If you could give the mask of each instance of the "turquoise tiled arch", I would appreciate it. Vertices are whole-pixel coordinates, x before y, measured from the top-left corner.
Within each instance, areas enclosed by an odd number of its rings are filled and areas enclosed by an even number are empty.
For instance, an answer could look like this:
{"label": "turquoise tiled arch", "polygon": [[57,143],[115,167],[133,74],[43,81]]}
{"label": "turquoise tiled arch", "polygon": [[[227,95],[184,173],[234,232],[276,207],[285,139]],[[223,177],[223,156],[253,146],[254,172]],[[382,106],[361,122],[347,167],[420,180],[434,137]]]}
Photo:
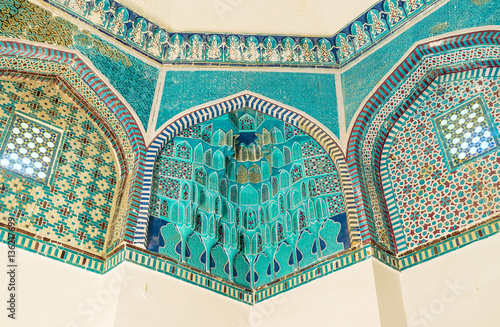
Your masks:
{"label": "turquoise tiled arch", "polygon": [[346,162],[338,141],[334,135],[319,123],[305,113],[249,91],[244,91],[232,96],[183,112],[164,125],[150,143],[147,151],[144,178],[144,185],[141,200],[141,205],[135,233],[134,243],[144,245],[146,240],[146,235],[149,204],[151,193],[153,167],[158,153],[168,141],[184,130],[194,125],[245,107],[255,110],[279,119],[304,131],[322,146],[335,164],[341,178],[342,186],[345,196],[351,244],[355,244],[359,242],[357,217],[354,212],[354,197],[351,190],[350,178],[348,176]]}
{"label": "turquoise tiled arch", "polygon": [[[177,251],[162,252],[168,257],[244,286],[254,287],[265,280],[272,280],[314,264],[320,260],[350,248],[345,201],[337,169],[325,151],[310,135],[283,121],[246,107],[197,124],[178,134],[161,149],[154,164],[146,241],[147,249],[156,253],[166,247]],[[262,256],[257,270],[255,266],[255,258],[262,254],[274,259],[265,266]],[[202,241],[193,243],[191,234],[200,236]],[[217,245],[221,245],[224,251],[217,251]],[[247,270],[245,262],[249,263],[250,275]],[[179,244],[179,233],[183,239]]]}

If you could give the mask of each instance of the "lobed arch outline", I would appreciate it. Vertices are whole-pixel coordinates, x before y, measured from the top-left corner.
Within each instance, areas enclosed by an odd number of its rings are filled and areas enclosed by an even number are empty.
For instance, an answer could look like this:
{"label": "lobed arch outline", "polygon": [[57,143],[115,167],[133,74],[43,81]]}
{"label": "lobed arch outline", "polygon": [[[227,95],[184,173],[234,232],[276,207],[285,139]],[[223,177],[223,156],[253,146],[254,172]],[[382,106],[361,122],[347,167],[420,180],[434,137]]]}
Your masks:
{"label": "lobed arch outline", "polygon": [[[71,88],[71,92],[79,97],[93,110],[91,118],[102,128],[103,122],[107,124],[110,117],[105,116],[112,114],[124,129],[121,131],[113,130],[110,125],[107,129],[130,141],[130,153],[124,152],[125,159],[117,156],[121,169],[125,168],[131,176],[131,181],[128,196],[127,211],[123,219],[124,228],[121,233],[120,241],[111,247],[115,248],[123,241],[131,243],[133,239],[133,233],[139,207],[142,186],[143,166],[146,151],[144,127],[140,123],[137,115],[119,93],[112,87],[108,81],[85,56],[78,51],[62,47],[35,42],[1,37],[0,42],[0,57],[10,61],[10,67],[1,65],[0,69],[8,73],[17,73],[29,75],[38,75],[57,79],[65,86]],[[14,59],[18,58],[33,60],[42,64],[46,63],[59,65],[59,68],[48,65],[44,68],[45,72],[30,71],[28,67],[17,65]],[[100,112],[93,106],[92,102],[105,107],[107,112]],[[122,146],[113,141],[108,135],[108,140],[116,147]]]}
{"label": "lobed arch outline", "polygon": [[322,124],[304,112],[253,92],[246,90],[227,97],[206,103],[187,110],[175,116],[160,127],[148,145],[145,168],[144,180],[140,211],[136,229],[134,244],[145,246],[148,220],[149,203],[151,192],[153,169],[156,157],[165,144],[182,131],[192,126],[244,107],[250,108],[281,120],[303,130],[323,147],[334,163],[341,178],[341,182],[345,197],[351,246],[359,244],[358,220],[354,211],[355,206],[350,177],[349,178],[345,157],[339,145],[339,140]]}
{"label": "lobed arch outline", "polygon": [[[350,125],[347,147],[347,162],[356,200],[360,225],[361,238],[363,243],[379,242],[379,236],[385,234],[387,238],[383,246],[391,251],[400,252],[405,250],[402,222],[398,218],[391,222],[390,212],[394,210],[394,199],[391,194],[386,198],[383,189],[383,183],[387,181],[387,174],[381,167],[384,144],[395,132],[401,123],[400,118],[404,119],[419,102],[418,98],[426,93],[438,77],[445,75],[463,74],[478,69],[489,69],[500,66],[500,26],[485,26],[484,27],[462,30],[419,41],[410,49],[386,75],[363,102]],[[481,47],[485,49],[492,49],[493,56],[487,51],[478,51],[473,55],[465,54]],[[372,210],[379,211],[378,224],[383,226],[383,230],[375,226],[375,218]],[[368,168],[365,163],[369,161]],[[462,53],[462,57],[456,53]],[[444,62],[443,58],[449,61]]]}

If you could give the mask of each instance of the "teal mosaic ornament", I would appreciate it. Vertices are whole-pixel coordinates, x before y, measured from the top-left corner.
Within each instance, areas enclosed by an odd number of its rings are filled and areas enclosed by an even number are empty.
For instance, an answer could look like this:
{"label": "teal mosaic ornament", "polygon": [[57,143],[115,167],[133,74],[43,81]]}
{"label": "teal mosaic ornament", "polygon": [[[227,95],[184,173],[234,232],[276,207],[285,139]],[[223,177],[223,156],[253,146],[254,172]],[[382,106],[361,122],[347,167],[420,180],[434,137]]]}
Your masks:
{"label": "teal mosaic ornament", "polygon": [[410,17],[416,14],[421,11],[424,7],[424,0],[407,0],[409,1],[405,1],[404,8],[407,14],[407,17]]}
{"label": "teal mosaic ornament", "polygon": [[305,38],[301,40],[300,45],[300,53],[299,58],[301,62],[306,63],[315,63],[316,61],[316,55],[314,51],[313,50],[314,46],[311,40],[307,38]]}
{"label": "teal mosaic ornament", "polygon": [[163,58],[164,49],[163,44],[166,43],[166,37],[165,32],[161,29],[155,29],[149,41],[148,41],[146,49],[148,53],[158,58]]}
{"label": "teal mosaic ornament", "polygon": [[195,34],[190,37],[188,42],[188,46],[186,59],[193,61],[198,61],[203,60],[203,44],[202,39],[199,35]]}
{"label": "teal mosaic ornament", "polygon": [[88,7],[88,3],[87,3],[84,1],[73,0],[69,0],[68,2],[67,0],[67,6],[69,10],[77,14],[78,15],[82,15],[83,17],[87,11]]}
{"label": "teal mosaic ornament", "polygon": [[281,61],[284,62],[297,62],[298,60],[297,46],[295,42],[292,38],[288,37],[285,38],[281,40]]}
{"label": "teal mosaic ornament", "polygon": [[[159,69],[145,63],[139,59],[131,55],[122,52],[117,48],[111,44],[93,35],[81,33],[74,36],[75,43],[73,47],[81,52],[108,78],[110,82],[132,107],[137,114],[144,128],[147,129],[149,119],[153,102],[154,93],[159,73]],[[165,39],[163,31],[156,31],[148,44],[148,51],[153,54],[161,56],[163,52],[162,44]]]}
{"label": "teal mosaic ornament", "polygon": [[207,61],[222,61],[223,57],[222,42],[221,38],[217,35],[213,35],[209,37],[208,37],[206,53],[205,57]]}
{"label": "teal mosaic ornament", "polygon": [[347,36],[343,33],[339,33],[336,38],[336,46],[338,49],[337,53],[340,64],[350,59],[354,54],[354,50]]}
{"label": "teal mosaic ornament", "polygon": [[127,9],[123,7],[119,7],[114,13],[114,17],[110,19],[107,28],[108,30],[117,36],[121,38],[125,38],[127,29],[126,24],[129,20],[129,13]]}
{"label": "teal mosaic ornament", "polygon": [[145,19],[141,18],[137,18],[134,22],[132,26],[129,30],[127,34],[128,40],[130,41],[140,48],[144,48],[145,42],[145,37],[144,33],[146,32],[147,28],[147,23]]}
{"label": "teal mosaic ornament", "polygon": [[61,138],[61,130],[40,122],[21,114],[17,113],[13,117],[10,125],[0,153],[0,165],[5,169],[22,176],[42,183],[47,184],[50,177]]}
{"label": "teal mosaic ornament", "polygon": [[324,38],[318,41],[318,46],[316,50],[317,52],[317,57],[319,62],[324,63],[335,63],[335,60],[332,51],[333,47],[332,49],[331,42]]}
{"label": "teal mosaic ornament", "polygon": [[185,57],[185,46],[183,37],[179,34],[176,34],[171,37],[169,42],[167,42],[169,47],[167,51],[167,59],[172,61],[183,60]]}
{"label": "teal mosaic ornament", "polygon": [[353,41],[355,49],[357,53],[363,50],[368,47],[371,43],[371,40],[369,35],[367,31],[366,32],[364,26],[361,22],[357,21],[352,24],[351,29],[351,33],[353,36]]}
{"label": "teal mosaic ornament", "polygon": [[367,23],[371,25],[370,30],[371,35],[373,40],[375,41],[377,40],[389,32],[385,19],[381,17],[380,13],[378,11],[373,9],[369,11],[366,18],[367,18]]}
{"label": "teal mosaic ornament", "polygon": [[106,14],[109,10],[110,9],[110,5],[108,0],[94,0],[94,4],[93,8],[90,9],[86,17],[89,20],[96,25],[104,28],[106,24]]}
{"label": "teal mosaic ornament", "polygon": [[[165,33],[174,34],[179,33],[187,43],[192,33],[173,31],[168,31],[166,26],[160,26],[144,18],[137,18],[142,16],[130,8],[126,8],[114,0],[43,0],[46,2],[52,4],[100,30],[116,38],[132,49],[160,63],[184,64],[184,60],[175,57],[171,59],[167,56],[159,56],[142,47],[136,45],[145,37],[150,40],[152,30],[163,29]],[[227,50],[232,48],[233,55],[237,55],[234,46],[225,42],[231,38],[232,34],[200,34],[205,46],[216,46],[210,43],[212,36],[216,36],[221,40],[220,47],[221,55],[216,58],[203,57],[203,59],[187,59],[191,60],[200,60],[215,66],[214,62],[223,61],[232,66],[245,66],[250,63],[256,66],[274,65],[278,61],[288,66],[303,67],[310,66],[308,50],[304,49],[306,61],[290,57],[292,51],[300,52],[302,50],[294,49],[294,43],[297,48],[303,48],[299,41],[306,35],[264,35],[254,35],[238,36],[241,47],[240,60],[228,59],[225,55]],[[379,20],[387,19],[389,23],[384,38],[391,32],[401,27],[410,20],[416,17],[425,10],[429,9],[439,0],[409,0],[405,1],[393,0],[379,0],[353,20],[342,30],[328,37],[329,43],[336,44],[337,36],[341,33],[355,35],[351,32],[355,27],[352,22],[358,21],[364,24],[373,24],[366,21],[365,13],[370,10],[376,12]],[[249,47],[246,43],[246,38],[253,38],[258,39],[257,47],[258,51],[272,51],[267,41],[268,37],[279,40],[278,45],[274,49],[277,53],[277,59],[253,60],[255,53],[252,43],[251,60],[242,53]],[[142,32],[136,24],[137,19],[144,19],[148,28]],[[315,37],[308,37],[314,45],[310,49],[319,48],[319,39]],[[358,51],[346,61],[334,63],[343,65],[350,61],[358,56]],[[322,66],[329,66],[331,62],[318,60],[317,63]],[[128,37],[131,30],[137,33],[137,39]],[[372,42],[367,48],[380,41],[380,38]],[[282,51],[287,59],[281,58]],[[375,25],[378,34],[378,21]],[[289,38],[294,41],[287,42]],[[280,42],[285,38],[285,43]],[[478,6],[483,5],[482,1]],[[460,24],[464,21],[460,19]],[[189,58],[186,54],[185,59]]]}
{"label": "teal mosaic ornament", "polygon": [[148,249],[212,274],[246,287],[261,285],[316,263],[320,259],[348,248],[350,243],[347,228],[345,199],[336,167],[323,148],[304,132],[289,124],[249,108],[242,108],[184,130],[165,145],[158,154],[153,173],[149,212]]}
{"label": "teal mosaic ornament", "polygon": [[268,37],[264,39],[263,44],[263,62],[279,62],[280,60],[278,45],[276,41],[273,37]]}
{"label": "teal mosaic ornament", "polygon": [[399,1],[397,0],[386,0],[384,3],[384,9],[386,13],[387,11],[387,20],[390,27],[392,28],[400,24],[405,20],[406,16],[403,9],[399,6]]}

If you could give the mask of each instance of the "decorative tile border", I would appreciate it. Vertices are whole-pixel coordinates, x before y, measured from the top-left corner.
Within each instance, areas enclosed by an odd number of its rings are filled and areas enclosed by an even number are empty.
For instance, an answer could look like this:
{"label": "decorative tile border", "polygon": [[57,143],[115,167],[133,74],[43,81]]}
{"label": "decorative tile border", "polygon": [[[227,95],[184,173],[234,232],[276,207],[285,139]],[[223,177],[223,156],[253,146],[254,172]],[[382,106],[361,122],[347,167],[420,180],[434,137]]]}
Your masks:
{"label": "decorative tile border", "polygon": [[[400,242],[396,243],[400,235],[389,237],[393,232],[394,225],[390,221],[386,205],[370,205],[377,203],[379,199],[384,199],[380,178],[370,167],[380,167],[380,157],[383,144],[390,130],[399,118],[426,89],[438,75],[467,71],[481,67],[495,67],[500,65],[499,53],[500,34],[498,30],[487,29],[483,31],[461,34],[418,45],[393,71],[373,94],[358,114],[348,142],[347,160],[355,191],[359,201],[358,214],[360,221],[361,234],[363,241],[375,240],[391,250],[404,250]],[[467,53],[467,60],[457,55],[458,48],[462,54]],[[397,99],[387,105],[390,98]],[[474,51],[479,47],[485,51]]]}
{"label": "decorative tile border", "polygon": [[337,255],[333,258],[328,259],[313,266],[284,279],[262,287],[255,291],[255,303],[258,303],[295,288],[314,280],[353,265],[357,263],[365,260],[370,257],[369,251],[369,247],[365,247],[352,250],[343,254]]}
{"label": "decorative tile border", "polygon": [[253,304],[253,292],[249,290],[223,280],[200,271],[195,270],[196,268],[187,267],[174,262],[166,257],[159,257],[154,253],[129,245],[126,249],[125,260],[159,272],[204,288],[248,304]]}
{"label": "decorative tile border", "polygon": [[262,287],[255,291],[255,303],[258,303],[319,278],[327,275],[365,260],[371,257],[398,271],[402,271],[435,258],[480,240],[484,239],[493,235],[500,231],[500,216],[477,226],[472,227],[465,231],[460,231],[455,235],[449,235],[443,240],[439,240],[403,256],[397,257],[375,244],[365,246],[337,256],[298,273],[295,275]]}
{"label": "decorative tile border", "polygon": [[399,270],[402,271],[424,262],[426,262],[434,258],[445,254],[480,240],[484,239],[497,233],[500,231],[500,215],[485,222],[477,225],[470,228],[465,231],[459,231],[454,235],[450,235],[445,238],[445,240],[437,241],[427,245],[420,249],[416,249],[399,257]]}
{"label": "decorative tile border", "polygon": [[[104,261],[95,256],[81,253],[79,250],[74,249],[70,249],[66,246],[35,238],[19,232],[15,233],[16,239],[16,248],[26,250],[30,252],[39,254],[48,258],[54,259],[60,262],[64,262],[96,273],[101,273],[104,266]],[[10,233],[6,227],[0,226],[0,242],[7,243],[8,238]]]}
{"label": "decorative tile border", "polygon": [[[16,248],[39,254],[46,257],[97,273],[102,274],[106,273],[125,261],[137,264],[142,266],[207,289],[245,303],[249,304],[253,304],[253,292],[204,273],[183,266],[168,259],[157,256],[153,253],[131,246],[121,245],[109,256],[105,260],[91,255],[86,255],[62,245],[42,240],[35,239],[27,235],[19,233],[15,233],[16,239]],[[4,243],[8,243],[8,237],[10,232],[4,227],[0,227],[0,242]]]}
{"label": "decorative tile border", "polygon": [[244,91],[211,105],[198,107],[172,119],[163,126],[149,145],[146,158],[143,189],[140,211],[135,234],[134,244],[145,245],[148,220],[149,200],[150,198],[154,163],[159,152],[167,142],[177,134],[194,125],[244,107],[247,107],[284,121],[304,131],[310,135],[323,147],[333,160],[341,177],[343,190],[345,195],[349,228],[352,245],[360,242],[358,227],[358,221],[353,209],[355,205],[344,156],[336,139],[323,125],[301,111],[288,107],[249,91]]}
{"label": "decorative tile border", "polygon": [[113,0],[78,1],[74,0],[43,0],[49,4],[60,9],[86,23],[130,48],[162,64],[177,64],[231,66],[335,67],[347,64],[388,37],[437,3],[446,0],[416,0],[412,1],[386,0],[379,1],[331,37],[317,37],[262,35],[247,35],[195,33],[178,33],[166,30]]}
{"label": "decorative tile border", "polygon": [[386,252],[386,250],[380,247],[373,243],[371,249],[373,253],[373,257],[379,261],[394,269],[399,270],[399,259],[391,253]]}

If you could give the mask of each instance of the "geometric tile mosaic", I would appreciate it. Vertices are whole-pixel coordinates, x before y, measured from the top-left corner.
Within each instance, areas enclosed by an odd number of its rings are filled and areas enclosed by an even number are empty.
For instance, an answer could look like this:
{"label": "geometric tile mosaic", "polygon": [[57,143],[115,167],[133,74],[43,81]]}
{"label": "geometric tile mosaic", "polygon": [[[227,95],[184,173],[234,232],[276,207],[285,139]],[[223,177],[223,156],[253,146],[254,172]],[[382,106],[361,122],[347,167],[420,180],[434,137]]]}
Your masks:
{"label": "geometric tile mosaic", "polygon": [[[391,219],[395,220],[398,215],[402,222],[406,248],[410,250],[445,236],[474,224],[500,212],[500,158],[497,145],[495,125],[500,123],[500,106],[499,79],[495,76],[485,77],[478,73],[479,77],[458,79],[447,82],[440,80],[434,88],[421,100],[420,104],[404,123],[393,139],[387,142],[387,169],[390,180],[384,184],[384,196],[394,198],[397,211],[391,214]],[[465,98],[467,94],[471,94],[470,90],[480,90],[480,98],[474,93],[472,99]],[[456,153],[451,153],[454,148],[461,149]],[[467,142],[467,147],[458,147]],[[459,158],[458,153],[467,153]]]}
{"label": "geometric tile mosaic", "polygon": [[58,16],[54,16],[51,12],[26,0],[20,0],[13,3],[0,3],[1,12],[0,35],[57,45],[78,50],[94,64],[100,72],[106,76],[112,86],[116,88],[134,110],[145,129],[147,129],[157,80],[159,72],[158,68],[148,64],[133,56],[120,50],[111,44],[67,21]]}
{"label": "geometric tile mosaic", "polygon": [[496,132],[492,124],[489,114],[481,97],[467,101],[448,111],[434,118],[433,121],[438,132],[440,143],[448,163],[452,169],[465,163],[469,162],[475,158],[488,152],[498,147],[499,143]]}
{"label": "geometric tile mosaic", "polygon": [[82,103],[61,90],[55,81],[49,82],[3,76],[0,80],[0,128],[5,139],[2,145],[0,179],[0,224],[6,224],[10,217],[15,218],[16,228],[20,231],[48,239],[96,255],[103,255],[108,235],[108,225],[116,213],[114,201],[116,191],[120,188],[118,168],[114,154],[108,143],[106,136],[85,110]]}
{"label": "geometric tile mosaic", "polygon": [[[437,42],[425,42],[416,46],[411,55],[405,58],[402,64],[395,67],[392,73],[382,85],[373,91],[370,100],[367,100],[360,111],[350,138],[347,151],[348,162],[353,183],[359,192],[360,210],[358,211],[363,239],[373,239],[384,246],[395,251],[407,250],[402,221],[393,215],[396,210],[395,203],[399,200],[397,196],[384,190],[388,183],[389,168],[382,164],[388,157],[387,152],[382,152],[382,148],[387,145],[386,138],[394,133],[403,124],[397,120],[409,115],[408,109],[417,105],[422,97],[427,95],[429,85],[439,76],[449,76],[454,74],[477,75],[468,65],[472,60],[480,67],[489,67],[494,70],[498,70],[500,49],[497,45],[500,32],[487,30],[450,37]],[[439,115],[466,101],[473,99],[480,93],[481,85],[465,89],[462,94],[454,90],[442,103],[436,104]],[[430,121],[431,130],[430,135],[436,136],[436,130]],[[417,149],[407,146],[403,153],[411,152]],[[426,150],[440,149],[439,143]],[[489,101],[485,99],[488,109],[494,111]],[[416,126],[413,135],[425,126]],[[469,40],[478,40],[473,47],[469,44]],[[482,58],[496,58],[483,63]],[[446,159],[442,158],[440,163],[447,166]],[[416,186],[407,184],[412,190]],[[452,50],[460,47],[460,51]],[[446,104],[446,110],[442,109]]]}
{"label": "geometric tile mosaic", "polygon": [[61,139],[61,130],[50,127],[25,116],[16,113],[12,118],[10,126],[5,134],[7,135],[0,152],[0,165],[10,171],[28,178],[46,184],[51,174],[59,144]]}
{"label": "geometric tile mosaic", "polygon": [[[71,141],[84,130],[84,134],[91,131],[89,126],[93,124],[104,138],[102,145],[97,145],[99,152],[112,148],[110,157],[118,159],[116,167],[103,155],[96,159],[98,165],[104,162],[112,165],[119,178],[109,178],[113,192],[107,192],[106,187],[99,189],[105,193],[109,207],[103,206],[103,214],[92,204],[100,205],[101,199],[97,196],[97,203],[85,200],[85,210],[93,210],[98,221],[92,221],[87,231],[77,230],[77,238],[73,234],[80,223],[72,222],[69,229],[66,225],[60,226],[57,233],[48,229],[51,225],[39,231],[28,224],[17,229],[27,233],[31,232],[40,237],[48,237],[68,246],[72,246],[84,251],[104,255],[100,250],[105,243],[107,252],[111,251],[123,241],[132,240],[135,226],[128,221],[134,221],[136,209],[139,205],[139,197],[142,179],[134,177],[141,173],[142,167],[136,162],[143,157],[145,148],[141,132],[132,114],[102,80],[99,79],[77,54],[40,46],[10,41],[0,41],[1,54],[0,58],[1,74],[6,79],[12,78],[21,80],[18,87],[24,87],[27,80],[51,84],[51,88],[58,89],[72,100],[81,111],[76,117],[71,115],[65,117],[65,105],[57,99],[35,103],[29,93],[20,96],[16,94],[10,96],[13,106],[7,106],[10,115],[13,107],[31,117],[36,116],[39,120],[64,129],[64,140]],[[49,221],[58,218],[48,200],[40,207],[35,205],[34,210],[28,207],[28,214],[45,214]],[[61,209],[64,215],[80,210],[79,199],[68,193],[73,206]],[[62,146],[62,153],[56,161],[53,178],[64,179],[64,175],[58,174],[57,167],[61,166],[61,160],[69,146],[65,142]],[[84,137],[79,139],[85,146],[85,150],[94,151],[94,144],[88,142],[89,138]],[[108,177],[92,173],[92,178],[84,177],[84,184]],[[82,190],[81,181],[73,175],[71,186],[77,185]],[[59,195],[56,183],[49,181],[52,193]],[[81,216],[85,224],[91,216],[84,212]],[[68,133],[65,129],[72,130],[77,125],[81,126],[76,133]],[[91,120],[81,123],[81,112]],[[15,216],[24,217],[25,212],[23,207]],[[35,99],[43,98],[44,93],[36,92]],[[32,192],[29,194],[36,199],[41,194]],[[71,231],[66,239],[60,232]],[[17,176],[6,172],[4,177],[9,178]],[[29,200],[28,206],[32,206],[31,197],[20,197]],[[79,143],[71,142],[74,151]],[[90,187],[91,193],[97,189],[95,185]],[[86,152],[77,151],[79,157]],[[78,172],[82,165],[75,165]],[[10,120],[6,118],[5,125]],[[22,180],[29,181],[28,177]],[[96,234],[97,229],[102,231]],[[23,72],[18,72],[21,67]]]}

